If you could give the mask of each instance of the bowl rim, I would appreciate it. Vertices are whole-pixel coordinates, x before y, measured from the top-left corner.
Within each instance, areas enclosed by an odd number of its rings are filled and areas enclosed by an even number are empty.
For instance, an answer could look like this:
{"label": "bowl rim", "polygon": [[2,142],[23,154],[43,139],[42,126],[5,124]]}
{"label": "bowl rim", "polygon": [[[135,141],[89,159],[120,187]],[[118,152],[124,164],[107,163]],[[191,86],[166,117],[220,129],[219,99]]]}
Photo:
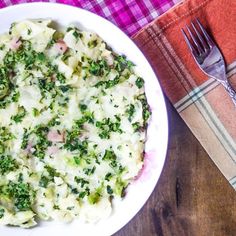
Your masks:
{"label": "bowl rim", "polygon": [[141,205],[136,209],[136,213],[131,216],[129,220],[115,228],[112,234],[116,232],[121,229],[124,225],[128,224],[140,210],[147,202],[155,188],[160,178],[166,159],[168,144],[169,128],[167,108],[165,99],[160,83],[156,74],[155,74],[151,65],[146,58],[141,50],[137,46],[129,36],[120,29],[120,28],[110,21],[86,9],[85,9],[71,5],[63,4],[65,3],[43,2],[33,2],[29,3],[24,3],[8,6],[4,8],[0,9],[0,17],[1,19],[1,14],[9,12],[16,10],[21,10],[25,8],[29,9],[33,7],[37,7],[41,8],[45,7],[54,8],[60,8],[62,7],[75,12],[75,8],[78,12],[80,11],[99,19],[107,23],[104,23],[112,28],[116,28],[116,32],[119,32],[120,35],[130,41],[142,57],[143,61],[147,64],[152,75],[156,78],[157,82],[156,84],[159,90],[159,98],[162,105],[163,119],[164,122],[162,127],[164,132],[163,137],[164,140],[162,150],[163,155],[162,160],[160,164],[160,168],[161,170],[156,177],[156,181],[152,188],[147,192],[145,196],[147,196]]}

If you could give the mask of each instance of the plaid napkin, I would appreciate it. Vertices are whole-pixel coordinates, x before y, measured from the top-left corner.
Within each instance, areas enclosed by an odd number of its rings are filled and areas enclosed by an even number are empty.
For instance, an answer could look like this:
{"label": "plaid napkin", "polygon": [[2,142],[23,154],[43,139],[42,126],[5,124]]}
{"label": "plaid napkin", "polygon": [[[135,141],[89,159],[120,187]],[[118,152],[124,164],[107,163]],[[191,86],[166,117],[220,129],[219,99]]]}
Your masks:
{"label": "plaid napkin", "polygon": [[215,80],[204,75],[197,66],[189,52],[188,48],[183,39],[180,29],[186,26],[193,19],[198,18],[213,36],[218,45],[223,53],[227,66],[227,76],[236,90],[236,87],[236,1],[234,0],[186,0],[170,10],[158,18],[136,34],[133,39],[147,57],[154,69],[165,93],[186,123],[232,186],[236,189],[236,109],[229,96],[222,86]]}
{"label": "plaid napkin", "polygon": [[44,1],[36,0],[0,0],[0,8],[16,4],[30,2],[53,2],[62,3],[82,8],[88,10],[97,14],[107,19],[115,24],[130,36],[135,33],[144,26],[153,20],[158,16],[169,9],[176,3],[181,0],[117,0],[42,0]]}

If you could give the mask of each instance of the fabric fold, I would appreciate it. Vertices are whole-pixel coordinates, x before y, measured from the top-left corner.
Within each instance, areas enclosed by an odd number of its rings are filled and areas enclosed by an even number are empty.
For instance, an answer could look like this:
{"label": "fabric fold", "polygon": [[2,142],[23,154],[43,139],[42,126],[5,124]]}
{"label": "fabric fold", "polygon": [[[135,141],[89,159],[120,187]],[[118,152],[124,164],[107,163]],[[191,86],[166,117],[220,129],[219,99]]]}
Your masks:
{"label": "fabric fold", "polygon": [[191,20],[198,18],[212,36],[222,52],[224,56],[227,67],[227,76],[236,90],[236,29],[235,25],[236,19],[236,1],[228,0],[187,0],[182,2],[155,20],[132,37],[134,41],[146,56],[153,68],[160,82],[164,92],[186,123],[232,186],[236,189],[236,109],[228,94],[222,86],[215,80],[206,76],[198,67],[189,51],[181,33],[181,29],[190,24]]}

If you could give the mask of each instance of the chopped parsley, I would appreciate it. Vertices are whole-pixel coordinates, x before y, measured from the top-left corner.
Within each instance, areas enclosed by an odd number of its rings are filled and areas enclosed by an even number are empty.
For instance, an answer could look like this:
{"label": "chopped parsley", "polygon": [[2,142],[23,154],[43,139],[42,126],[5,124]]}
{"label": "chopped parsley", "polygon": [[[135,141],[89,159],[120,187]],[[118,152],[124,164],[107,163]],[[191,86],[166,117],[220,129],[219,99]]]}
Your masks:
{"label": "chopped parsley", "polygon": [[47,126],[50,127],[56,126],[61,124],[60,119],[58,116],[56,116],[49,121]]}
{"label": "chopped parsley", "polygon": [[11,198],[13,201],[14,205],[18,211],[25,211],[30,210],[34,201],[34,195],[35,195],[33,190],[29,183],[18,182],[16,183],[10,181],[5,192],[7,196]]}
{"label": "chopped parsley", "polygon": [[116,121],[112,122],[110,118],[105,118],[101,121],[97,121],[96,124],[96,126],[99,130],[99,137],[102,139],[109,139],[110,137],[110,133],[112,132],[116,132],[121,133],[123,132],[120,127],[120,119],[117,115],[116,117],[115,115]]}
{"label": "chopped parsley", "polygon": [[[97,88],[101,86],[104,86],[105,89],[108,89],[113,87],[125,81],[127,78],[123,76],[117,76],[112,80],[108,80],[100,81],[94,85],[96,86],[94,87],[98,87]],[[106,95],[106,94],[107,93],[103,94]]]}
{"label": "chopped parsley", "polygon": [[126,113],[128,117],[128,119],[131,123],[131,121],[135,112],[135,106],[132,104],[131,103],[127,109],[126,108]]}
{"label": "chopped parsley", "polygon": [[41,52],[42,53],[38,53],[37,56],[37,60],[39,60],[41,62],[45,62],[47,60],[45,54]]}
{"label": "chopped parsley", "polygon": [[0,208],[0,219],[4,217],[5,210],[2,208]]}
{"label": "chopped parsley", "polygon": [[38,109],[34,108],[33,107],[32,112],[34,117],[36,117],[40,115],[40,111]]}
{"label": "chopped parsley", "polygon": [[43,188],[47,188],[49,183],[52,182],[54,182],[54,177],[59,177],[60,175],[60,173],[56,171],[57,170],[52,167],[48,165],[46,165],[45,168],[47,172],[48,176],[44,175],[42,175],[39,181],[39,186]]}
{"label": "chopped parsley", "polygon": [[124,182],[119,176],[116,180],[114,191],[114,193],[118,195],[119,196],[123,197],[125,193],[125,190],[128,184],[125,180]]}
{"label": "chopped parsley", "polygon": [[11,83],[10,85],[10,89],[9,94],[6,94],[8,95],[3,98],[5,99],[0,99],[0,109],[4,109],[10,104],[16,102],[18,102],[20,94],[19,93],[17,90],[13,89]]}
{"label": "chopped parsley", "polygon": [[60,210],[60,207],[59,206],[54,204],[53,209],[58,210]]}
{"label": "chopped parsley", "polygon": [[86,168],[84,169],[84,173],[89,176],[93,174],[94,174],[94,173],[96,169],[95,165],[93,168]]}
{"label": "chopped parsley", "polygon": [[30,29],[27,29],[27,33],[29,36],[32,32],[32,29],[28,28]]}
{"label": "chopped parsley", "polygon": [[145,127],[147,123],[150,116],[151,116],[151,112],[149,108],[149,106],[146,99],[145,94],[140,94],[142,95],[139,95],[138,99],[141,103],[142,104],[142,108],[143,112],[142,112],[144,123],[144,125]]}
{"label": "chopped parsley", "polygon": [[115,68],[118,72],[122,73],[120,72],[123,72],[126,68],[130,70],[134,65],[134,63],[126,59],[126,56],[122,55],[123,56],[118,55],[118,57],[116,54],[114,64],[115,64]]}
{"label": "chopped parsley", "polygon": [[0,154],[3,154],[5,150],[5,146],[1,141],[0,143]]}
{"label": "chopped parsley", "polygon": [[6,46],[4,45],[6,44],[4,44],[0,46],[0,50],[4,50]]}
{"label": "chopped parsley", "polygon": [[0,99],[4,98],[9,92],[10,86],[10,84],[9,80],[4,76],[3,78],[1,71],[3,70],[0,70],[0,77],[1,75],[0,84]]}
{"label": "chopped parsley", "polygon": [[49,128],[44,126],[38,125],[32,132],[35,136],[36,134],[36,140],[37,142],[35,146],[34,147],[35,151],[33,152],[33,156],[34,155],[39,158],[42,159],[44,158],[46,149],[53,143],[47,139],[47,135],[49,131]]}
{"label": "chopped parsley", "polygon": [[82,189],[84,186],[89,184],[89,181],[84,179],[85,178],[81,178],[77,176],[76,175],[74,179],[75,181],[75,182],[79,184]]}
{"label": "chopped parsley", "polygon": [[57,80],[62,84],[64,84],[66,80],[65,76],[61,73],[58,72],[56,75]]}
{"label": "chopped parsley", "polygon": [[12,98],[11,98],[13,102],[18,102],[20,95],[21,94],[17,91],[16,91],[12,94]]}
{"label": "chopped parsley", "polygon": [[68,92],[71,88],[71,86],[69,85],[63,85],[59,86],[59,89],[63,92],[61,93],[65,93]]}
{"label": "chopped parsley", "polygon": [[27,147],[29,139],[29,134],[26,128],[24,128],[24,132],[22,141],[21,148],[24,149]]}
{"label": "chopped parsley", "polygon": [[55,82],[53,81],[51,81],[47,79],[40,79],[38,80],[39,84],[39,88],[41,89],[42,93],[42,94],[44,97],[46,93],[51,91],[53,90],[55,86]]}
{"label": "chopped parsley", "polygon": [[56,171],[56,169],[48,165],[46,165],[45,168],[47,171],[50,177],[54,178],[55,177],[59,177],[60,175],[60,173]]}
{"label": "chopped parsley", "polygon": [[107,193],[111,195],[113,194],[113,191],[110,185],[107,185]]}
{"label": "chopped parsley", "polygon": [[64,146],[66,149],[71,151],[80,150],[81,153],[82,151],[82,154],[87,154],[88,141],[87,140],[81,141],[79,140],[79,136],[82,132],[83,130],[83,126],[86,122],[90,123],[94,123],[94,114],[88,111],[83,111],[84,116],[81,119],[75,120],[71,130],[66,130],[66,138]]}
{"label": "chopped parsley", "polygon": [[105,175],[105,179],[106,181],[110,181],[113,176],[112,173],[108,172],[110,173],[108,173]]}
{"label": "chopped parsley", "polygon": [[109,162],[111,167],[114,168],[116,168],[118,164],[117,161],[117,157],[113,150],[105,150],[105,153],[102,159]]}
{"label": "chopped parsley", "polygon": [[139,76],[135,82],[136,85],[139,89],[143,87],[144,86],[144,82],[143,78],[140,77]]}
{"label": "chopped parsley", "polygon": [[138,122],[136,122],[132,124],[132,126],[135,132],[141,131],[140,130],[142,127],[140,123]]}
{"label": "chopped parsley", "polygon": [[74,156],[73,158],[76,165],[80,165],[82,162],[82,158],[78,156]]}
{"label": "chopped parsley", "polygon": [[87,120],[85,121],[91,124],[95,123],[94,122],[94,112],[86,111],[84,113],[84,117],[81,119]]}
{"label": "chopped parsley", "polygon": [[77,40],[82,37],[82,33],[78,32],[79,31],[75,29],[73,33],[72,32],[73,35]]}
{"label": "chopped parsley", "polygon": [[45,188],[47,188],[48,185],[51,180],[51,179],[45,176],[41,176],[39,183],[39,186]]}
{"label": "chopped parsley", "polygon": [[101,187],[97,189],[92,193],[88,196],[88,200],[90,204],[94,204],[98,203],[102,195],[102,189]]}
{"label": "chopped parsley", "polygon": [[97,61],[91,61],[89,69],[89,71],[92,75],[99,76],[103,76],[107,75],[110,71],[110,69],[105,60],[99,60]]}
{"label": "chopped parsley", "polygon": [[91,49],[96,47],[98,43],[97,39],[93,40],[92,40],[88,42],[88,47],[91,48]]}
{"label": "chopped parsley", "polygon": [[24,107],[22,106],[18,108],[18,113],[16,115],[11,117],[11,119],[17,123],[23,122],[22,121],[24,117],[25,117],[27,113]]}
{"label": "chopped parsley", "polygon": [[86,195],[87,195],[89,194],[85,191],[79,193],[79,198],[83,199]]}
{"label": "chopped parsley", "polygon": [[83,113],[87,110],[87,105],[83,104],[79,104],[80,111]]}
{"label": "chopped parsley", "polygon": [[102,159],[105,160],[113,161],[117,159],[117,157],[115,153],[113,152],[115,151],[109,150],[105,150],[105,153]]}
{"label": "chopped parsley", "polygon": [[6,142],[11,140],[14,139],[14,135],[11,133],[7,127],[0,127],[0,141],[2,142]]}
{"label": "chopped parsley", "polygon": [[80,152],[80,155],[87,155],[88,151],[88,141],[86,140],[81,141],[78,136],[80,134],[80,130],[75,130],[77,129],[70,131],[66,131],[66,138],[64,146],[64,148],[70,151],[76,151],[76,150]]}
{"label": "chopped parsley", "polygon": [[24,64],[26,69],[32,69],[36,62],[38,53],[37,52],[33,50],[31,43],[28,41],[23,41],[23,42],[20,48],[16,51],[9,50],[3,60],[5,66],[9,68],[8,69],[14,70],[14,69],[18,63],[20,63]]}
{"label": "chopped parsley", "polygon": [[3,175],[15,170],[18,168],[18,165],[15,159],[14,159],[9,155],[1,155],[0,158],[0,174]]}

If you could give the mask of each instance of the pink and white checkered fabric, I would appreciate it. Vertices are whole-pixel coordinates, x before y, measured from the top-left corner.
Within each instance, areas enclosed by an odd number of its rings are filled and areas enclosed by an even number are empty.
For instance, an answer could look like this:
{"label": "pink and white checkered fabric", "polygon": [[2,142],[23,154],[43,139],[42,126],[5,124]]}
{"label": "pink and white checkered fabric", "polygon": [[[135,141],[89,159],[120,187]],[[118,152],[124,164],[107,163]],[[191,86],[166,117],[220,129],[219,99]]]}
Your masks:
{"label": "pink and white checkered fabric", "polygon": [[[107,19],[115,24],[130,36],[135,33],[148,23],[158,16],[166,11],[170,8],[176,3],[181,0],[45,0],[42,2],[56,2],[71,5],[85,9],[95,13]],[[0,8],[16,4],[24,3],[29,2],[40,2],[36,0],[0,0]]]}

